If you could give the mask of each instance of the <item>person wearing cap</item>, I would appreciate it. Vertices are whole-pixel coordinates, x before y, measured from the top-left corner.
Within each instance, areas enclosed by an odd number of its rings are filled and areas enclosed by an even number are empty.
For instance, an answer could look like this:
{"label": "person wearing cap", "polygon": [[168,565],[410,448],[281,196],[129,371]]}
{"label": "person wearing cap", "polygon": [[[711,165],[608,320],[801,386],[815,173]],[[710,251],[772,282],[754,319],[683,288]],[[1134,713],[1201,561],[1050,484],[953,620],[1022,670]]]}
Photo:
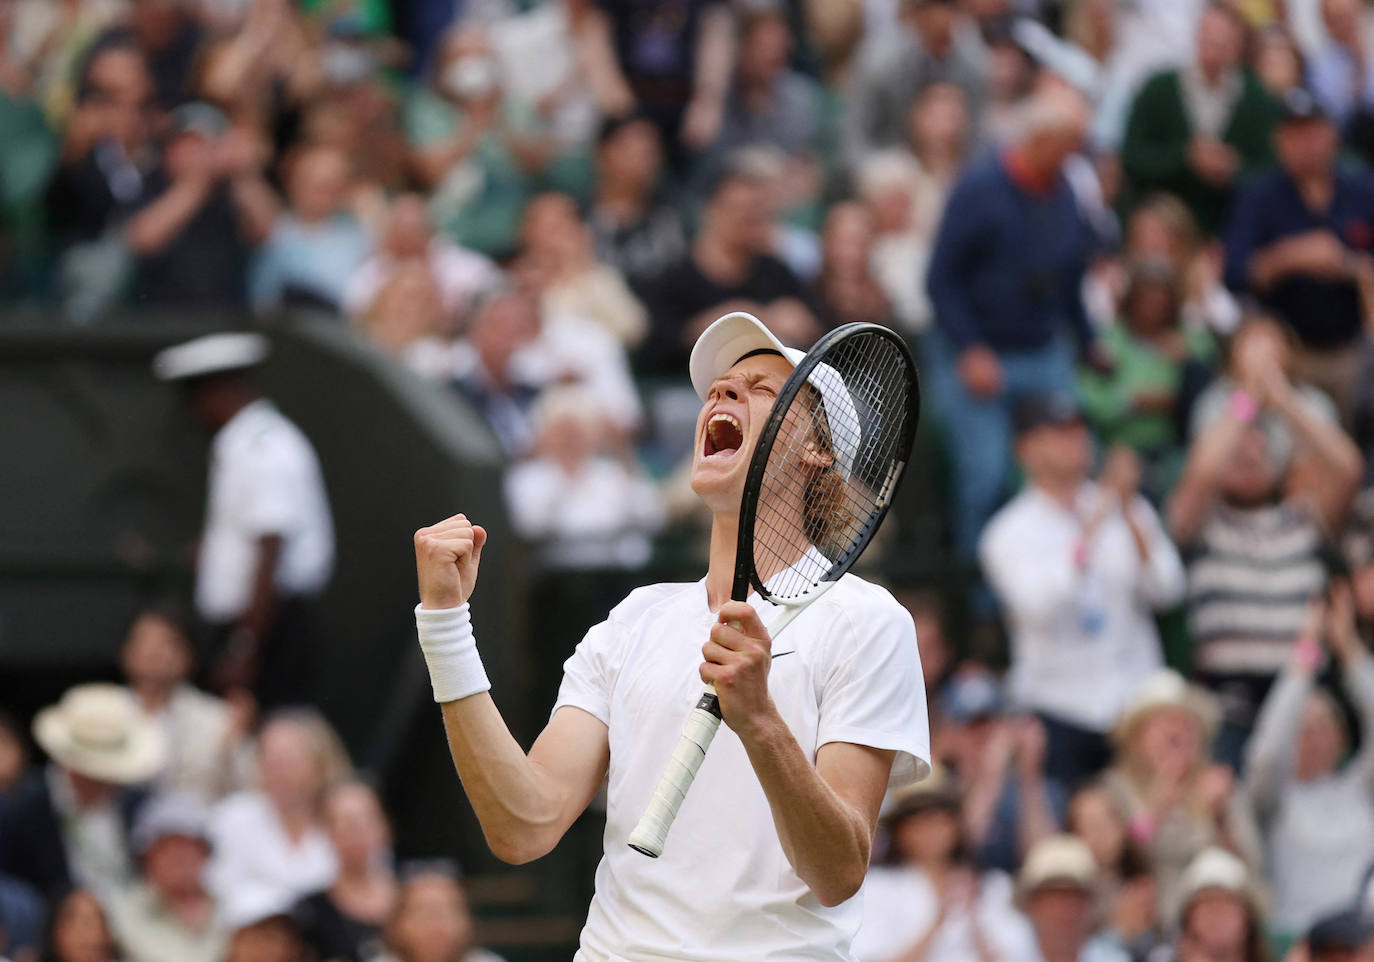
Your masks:
{"label": "person wearing cap", "polygon": [[983,871],[976,863],[966,843],[962,798],[951,772],[937,764],[928,777],[891,794],[883,818],[888,851],[882,862],[872,867],[864,886],[864,919],[853,945],[854,956],[861,962],[952,962],[1009,960],[1024,954],[1028,941],[1024,924],[1013,909],[1011,880],[1001,871]]}
{"label": "person wearing cap", "polygon": [[1149,962],[1270,962],[1271,957],[1263,926],[1264,908],[1260,893],[1245,863],[1225,849],[1212,847],[1201,850],[1188,865],[1180,881],[1180,897],[1176,908],[1171,915],[1176,933],[1173,943],[1152,954]]}
{"label": "person wearing cap", "polygon": [[252,385],[247,372],[265,360],[270,348],[265,337],[254,333],[211,334],[161,351],[153,361],[153,372],[161,380],[178,384],[195,418],[212,434],[206,517],[198,555],[195,602],[199,616],[210,628],[217,660],[210,666],[211,683],[220,691],[249,688],[262,706],[268,708],[304,698],[310,684],[312,604],[329,580],[334,565],[334,533],[328,498],[315,450],[306,436]]}
{"label": "person wearing cap", "polygon": [[58,702],[35,715],[32,729],[35,740],[50,758],[42,776],[26,784],[0,811],[0,872],[24,880],[50,897],[76,886],[88,887],[104,898],[133,879],[134,865],[130,842],[130,827],[147,794],[138,787],[158,774],[166,758],[165,738],[155,723],[143,717],[131,693],[116,684],[94,683],[71,687]]}
{"label": "person wearing cap", "polygon": [[117,891],[108,904],[110,924],[123,953],[124,962],[218,962],[223,958],[228,937],[221,923],[216,903],[205,887],[204,876],[210,852],[207,809],[195,795],[180,793],[158,795],[144,805],[132,830],[133,845],[141,865],[141,882]]}
{"label": "person wearing cap", "polygon": [[1068,792],[1106,766],[1110,758],[1106,736],[1142,677],[1163,663],[1154,613],[1176,604],[1184,594],[1183,564],[1154,510],[1138,492],[1141,464],[1129,448],[1111,450],[1096,481],[1090,480],[1091,440],[1078,408],[1070,398],[1043,394],[1024,400],[1015,410],[1016,456],[1026,476],[1025,488],[992,518],[981,540],[979,555],[985,576],[1003,608],[1010,640],[1009,698],[1019,707],[1036,713],[1048,731],[1046,774]]}
{"label": "person wearing cap", "polygon": [[1222,223],[1236,184],[1271,161],[1270,136],[1275,114],[1275,102],[1244,61],[1249,27],[1240,11],[1222,0],[1207,0],[1196,22],[1193,56],[1183,65],[1154,74],[1136,93],[1130,109],[1120,155],[1128,200],[1135,204],[1153,192],[1173,193],[1186,203],[1203,230],[1214,234]]}
{"label": "person wearing cap", "polygon": [[1037,843],[1028,853],[1017,879],[1016,902],[1028,919],[1034,934],[1034,944],[1032,950],[1014,958],[1014,962],[1126,962],[1129,958],[1122,950],[1095,933],[1099,899],[1102,893],[1098,868],[1091,851],[1083,841],[1072,835],[1052,835]]}
{"label": "person wearing cap", "polygon": [[1234,290],[1250,293],[1297,335],[1296,376],[1326,391],[1348,417],[1359,370],[1359,347],[1369,307],[1367,289],[1374,266],[1374,176],[1364,169],[1339,164],[1340,133],[1315,98],[1304,89],[1293,89],[1281,101],[1280,120],[1273,136],[1278,168],[1258,178],[1238,195],[1226,241],[1226,281]]}
{"label": "person wearing cap", "polygon": [[[757,593],[747,602],[730,601],[739,505],[750,456],[780,387],[803,354],[787,348],[754,316],[733,312],[706,328],[693,350],[688,370],[703,403],[695,431],[691,485],[713,515],[709,568],[701,582],[639,588],[587,633],[567,663],[552,718],[527,755],[510,736],[488,690],[466,604],[475,584],[486,532],[460,514],[414,534],[421,602],[416,611],[418,633],[459,773],[494,853],[508,862],[525,862],[549,852],[609,776],[604,856],[577,960],[584,962],[617,958],[732,959],[852,958],[847,949],[863,910],[855,896],[865,875],[883,793],[924,775],[930,756],[921,670],[911,618],[887,592],[849,575],[801,614],[775,646],[765,626],[775,615]],[[696,678],[716,683],[725,722],[659,859],[645,858],[627,845],[697,697]],[[854,400],[837,377],[811,380],[830,422],[855,420]],[[853,447],[839,441],[832,450],[837,470],[851,461]]]}
{"label": "person wearing cap", "polygon": [[1244,744],[1271,683],[1287,662],[1302,625],[1308,601],[1326,587],[1330,566],[1326,540],[1341,528],[1362,474],[1362,456],[1313,389],[1293,382],[1285,368],[1290,354],[1281,329],[1274,321],[1248,321],[1232,340],[1227,376],[1202,395],[1194,412],[1195,431],[1183,474],[1165,510],[1171,534],[1189,557],[1187,615],[1194,677],[1222,699],[1223,721],[1217,756],[1239,769]]}
{"label": "person wearing cap", "polygon": [[1357,910],[1345,909],[1319,918],[1308,931],[1304,941],[1309,962],[1365,962],[1374,957],[1374,924]]}
{"label": "person wearing cap", "polygon": [[[1374,862],[1374,659],[1357,634],[1353,596],[1348,584],[1340,580],[1332,584],[1328,601],[1314,602],[1290,660],[1267,696],[1246,751],[1245,783],[1265,836],[1267,878],[1274,894],[1269,929],[1295,938],[1318,917],[1348,905],[1367,866]],[[1328,690],[1316,680],[1328,653],[1351,706],[1355,708],[1362,737],[1357,752],[1350,754],[1351,739],[1344,713]]]}
{"label": "person wearing cap", "polygon": [[312,957],[297,922],[291,913],[291,900],[285,893],[269,886],[258,884],[246,884],[225,895],[221,916],[223,927],[229,934],[227,951],[223,956],[224,962],[308,962]]}

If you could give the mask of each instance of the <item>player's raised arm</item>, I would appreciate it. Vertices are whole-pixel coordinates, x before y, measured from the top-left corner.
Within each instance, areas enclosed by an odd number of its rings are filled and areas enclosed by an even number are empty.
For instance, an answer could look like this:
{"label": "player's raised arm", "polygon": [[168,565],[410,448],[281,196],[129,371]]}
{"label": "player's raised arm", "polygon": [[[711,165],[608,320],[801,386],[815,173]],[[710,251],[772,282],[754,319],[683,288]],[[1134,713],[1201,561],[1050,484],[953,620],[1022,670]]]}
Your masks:
{"label": "player's raised arm", "polygon": [[467,602],[475,586],[486,532],[460,514],[416,532],[414,537],[421,605],[415,610],[420,641],[428,667],[436,701],[441,704],[451,755],[492,852],[509,863],[527,862],[550,851],[597,791],[608,767],[609,749],[607,730],[603,722],[576,708],[565,707],[556,713],[527,756],[512,736],[492,699],[471,626]]}

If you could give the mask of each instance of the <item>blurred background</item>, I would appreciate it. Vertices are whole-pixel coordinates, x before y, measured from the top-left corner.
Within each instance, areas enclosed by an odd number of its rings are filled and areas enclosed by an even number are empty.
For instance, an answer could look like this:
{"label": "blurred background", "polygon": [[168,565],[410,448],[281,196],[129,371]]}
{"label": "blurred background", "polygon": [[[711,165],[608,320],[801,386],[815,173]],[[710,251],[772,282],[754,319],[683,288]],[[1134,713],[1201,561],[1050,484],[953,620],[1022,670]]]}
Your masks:
{"label": "blurred background", "polygon": [[1366,466],[1374,432],[1374,3],[1335,0],[0,0],[0,956],[19,962],[568,959],[575,949],[602,843],[596,803],[549,858],[515,869],[492,858],[452,770],[414,634],[413,531],[462,510],[491,532],[472,614],[497,703],[523,745],[541,730],[572,647],[634,585],[703,575],[707,519],[685,480],[699,403],[687,379],[686,358],[699,331],[726,310],[747,309],[798,348],[846,321],[876,321],[902,333],[919,359],[925,396],[915,461],[861,572],[893,590],[918,624],[937,774],[887,801],[855,951],[860,962],[1247,962],[1374,959],[1374,489]]}

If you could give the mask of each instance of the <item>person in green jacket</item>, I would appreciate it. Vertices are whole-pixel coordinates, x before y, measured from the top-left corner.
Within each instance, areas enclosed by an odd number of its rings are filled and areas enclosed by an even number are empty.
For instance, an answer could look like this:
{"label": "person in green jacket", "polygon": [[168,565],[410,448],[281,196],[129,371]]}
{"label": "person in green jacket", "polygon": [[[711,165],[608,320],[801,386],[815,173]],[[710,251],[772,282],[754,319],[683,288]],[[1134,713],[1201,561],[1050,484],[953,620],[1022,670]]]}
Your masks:
{"label": "person in green jacket", "polygon": [[1186,415],[1190,400],[1207,383],[1217,348],[1208,330],[1182,328],[1179,323],[1181,291],[1172,263],[1160,258],[1146,258],[1129,264],[1129,282],[1121,303],[1119,320],[1101,334],[1099,343],[1112,364],[1109,374],[1084,368],[1078,377],[1082,409],[1105,448],[1122,443],[1136,451],[1144,463],[1143,492],[1158,503],[1178,479],[1184,457]]}
{"label": "person in green jacket", "polygon": [[1243,61],[1247,27],[1239,13],[1224,3],[1212,2],[1204,9],[1197,30],[1195,59],[1179,68],[1156,74],[1140,89],[1131,108],[1120,158],[1126,182],[1125,200],[1128,206],[1155,191],[1167,191],[1183,199],[1204,231],[1214,234],[1224,219],[1232,191],[1244,177],[1271,164],[1271,132],[1278,112],[1275,101]]}

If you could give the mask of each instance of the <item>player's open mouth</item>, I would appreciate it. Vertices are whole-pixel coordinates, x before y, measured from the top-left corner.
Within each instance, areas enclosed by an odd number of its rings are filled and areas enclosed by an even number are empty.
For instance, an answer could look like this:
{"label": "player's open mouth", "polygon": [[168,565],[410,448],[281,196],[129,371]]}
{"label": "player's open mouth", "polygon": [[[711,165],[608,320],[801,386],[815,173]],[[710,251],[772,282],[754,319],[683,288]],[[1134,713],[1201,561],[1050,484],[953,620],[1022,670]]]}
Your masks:
{"label": "player's open mouth", "polygon": [[732,415],[722,412],[712,415],[707,424],[703,454],[704,458],[714,458],[727,459],[735,455],[743,443],[743,430],[739,421]]}

